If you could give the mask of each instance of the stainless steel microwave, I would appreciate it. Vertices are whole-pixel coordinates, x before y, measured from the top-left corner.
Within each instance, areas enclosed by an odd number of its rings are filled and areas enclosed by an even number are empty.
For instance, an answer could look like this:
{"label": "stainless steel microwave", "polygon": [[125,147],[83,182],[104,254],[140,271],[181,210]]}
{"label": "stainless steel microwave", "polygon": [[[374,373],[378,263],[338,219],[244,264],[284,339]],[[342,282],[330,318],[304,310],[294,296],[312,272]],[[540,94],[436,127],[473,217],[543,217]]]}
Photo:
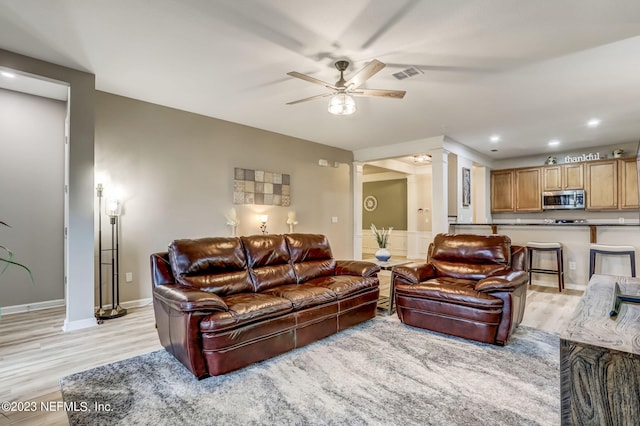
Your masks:
{"label": "stainless steel microwave", "polygon": [[564,191],[546,191],[542,193],[542,200],[543,210],[575,209],[585,209],[585,190],[566,190]]}

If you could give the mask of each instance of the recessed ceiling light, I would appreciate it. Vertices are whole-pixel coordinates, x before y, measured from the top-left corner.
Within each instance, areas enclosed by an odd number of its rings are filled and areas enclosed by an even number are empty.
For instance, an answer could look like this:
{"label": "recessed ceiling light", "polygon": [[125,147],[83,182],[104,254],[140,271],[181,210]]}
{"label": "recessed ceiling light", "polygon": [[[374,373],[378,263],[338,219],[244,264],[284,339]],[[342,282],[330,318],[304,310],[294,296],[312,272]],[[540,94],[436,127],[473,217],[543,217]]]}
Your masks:
{"label": "recessed ceiling light", "polygon": [[549,146],[556,146],[560,144],[560,141],[556,139],[552,139],[554,140],[550,140],[548,143]]}
{"label": "recessed ceiling light", "polygon": [[587,122],[587,126],[593,128],[600,126],[601,120],[596,118],[592,118]]}
{"label": "recessed ceiling light", "polygon": [[0,72],[0,73],[3,77],[10,78],[15,78],[15,74],[5,71]]}
{"label": "recessed ceiling light", "polygon": [[490,137],[490,141],[496,143],[494,142],[499,142],[501,139],[502,138],[498,135],[493,135]]}

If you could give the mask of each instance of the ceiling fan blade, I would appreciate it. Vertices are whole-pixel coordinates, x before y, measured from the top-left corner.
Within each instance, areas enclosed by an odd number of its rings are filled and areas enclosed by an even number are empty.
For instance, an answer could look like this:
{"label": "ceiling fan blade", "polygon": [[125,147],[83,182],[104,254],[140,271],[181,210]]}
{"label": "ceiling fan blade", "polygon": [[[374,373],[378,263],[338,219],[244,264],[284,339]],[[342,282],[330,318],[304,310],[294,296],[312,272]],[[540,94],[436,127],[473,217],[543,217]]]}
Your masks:
{"label": "ceiling fan blade", "polygon": [[287,105],[291,105],[304,102],[322,98],[331,96],[334,94],[332,93],[325,93],[327,94],[323,94],[310,97],[293,101],[287,103]]}
{"label": "ceiling fan blade", "polygon": [[352,89],[356,89],[372,76],[384,68],[386,65],[378,60],[374,59],[358,72],[349,80],[345,83],[345,87]]}
{"label": "ceiling fan blade", "polygon": [[350,94],[356,96],[379,97],[384,97],[397,99],[401,99],[406,95],[406,91],[391,90],[373,89],[358,89],[358,90],[347,92]]}
{"label": "ceiling fan blade", "polygon": [[333,90],[337,90],[337,89],[334,85],[315,78],[298,72],[292,71],[293,72],[288,72],[287,75],[301,79],[306,81],[326,87]]}

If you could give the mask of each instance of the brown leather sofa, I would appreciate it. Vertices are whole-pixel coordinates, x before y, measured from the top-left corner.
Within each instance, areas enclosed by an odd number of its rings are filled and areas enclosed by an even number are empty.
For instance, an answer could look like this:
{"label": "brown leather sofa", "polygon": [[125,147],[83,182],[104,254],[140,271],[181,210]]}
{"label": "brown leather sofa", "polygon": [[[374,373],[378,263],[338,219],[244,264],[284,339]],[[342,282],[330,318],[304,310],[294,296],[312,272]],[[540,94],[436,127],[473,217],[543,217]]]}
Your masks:
{"label": "brown leather sofa", "polygon": [[512,246],[509,237],[501,235],[438,234],[429,248],[427,262],[397,266],[392,269],[392,283],[395,287],[395,299],[398,317],[405,324],[459,337],[504,346],[514,330],[522,320],[525,308],[528,277],[525,271],[525,248],[521,246]]}
{"label": "brown leather sofa", "polygon": [[374,317],[379,293],[378,266],[371,262],[333,260],[328,240],[323,235],[288,234],[284,235],[261,235],[232,238],[209,238],[173,241],[167,252],[151,254],[151,267],[155,318],[161,344],[199,378],[222,374],[275,356],[318,340]]}

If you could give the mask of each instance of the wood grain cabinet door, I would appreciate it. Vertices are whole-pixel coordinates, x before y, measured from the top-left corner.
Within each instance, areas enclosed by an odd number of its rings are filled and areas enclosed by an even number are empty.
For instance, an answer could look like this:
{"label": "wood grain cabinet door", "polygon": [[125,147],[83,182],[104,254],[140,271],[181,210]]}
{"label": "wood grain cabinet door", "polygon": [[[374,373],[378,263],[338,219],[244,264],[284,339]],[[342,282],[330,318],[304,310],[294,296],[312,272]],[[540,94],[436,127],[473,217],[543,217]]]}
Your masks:
{"label": "wood grain cabinet door", "polygon": [[516,189],[516,211],[523,212],[538,212],[542,211],[541,180],[541,170],[538,166],[537,168],[523,169],[519,169],[515,171]]}
{"label": "wood grain cabinet door", "polygon": [[499,170],[491,172],[491,212],[513,212],[515,208],[514,189],[514,170]]}
{"label": "wood grain cabinet door", "polygon": [[585,187],[586,195],[586,210],[618,210],[618,172],[617,168],[618,164],[617,160],[606,160],[604,161],[598,161],[590,162],[585,164],[586,174],[586,183]]}
{"label": "wood grain cabinet door", "polygon": [[562,166],[562,190],[580,189],[584,189],[584,169],[583,164],[567,164]]}
{"label": "wood grain cabinet door", "polygon": [[639,202],[638,183],[638,172],[636,158],[629,158],[627,159],[618,160],[619,190],[619,208],[624,210],[629,209],[638,209],[640,206]]}
{"label": "wood grain cabinet door", "polygon": [[557,165],[555,166],[549,166],[543,167],[543,191],[549,191],[562,190],[562,166]]}

